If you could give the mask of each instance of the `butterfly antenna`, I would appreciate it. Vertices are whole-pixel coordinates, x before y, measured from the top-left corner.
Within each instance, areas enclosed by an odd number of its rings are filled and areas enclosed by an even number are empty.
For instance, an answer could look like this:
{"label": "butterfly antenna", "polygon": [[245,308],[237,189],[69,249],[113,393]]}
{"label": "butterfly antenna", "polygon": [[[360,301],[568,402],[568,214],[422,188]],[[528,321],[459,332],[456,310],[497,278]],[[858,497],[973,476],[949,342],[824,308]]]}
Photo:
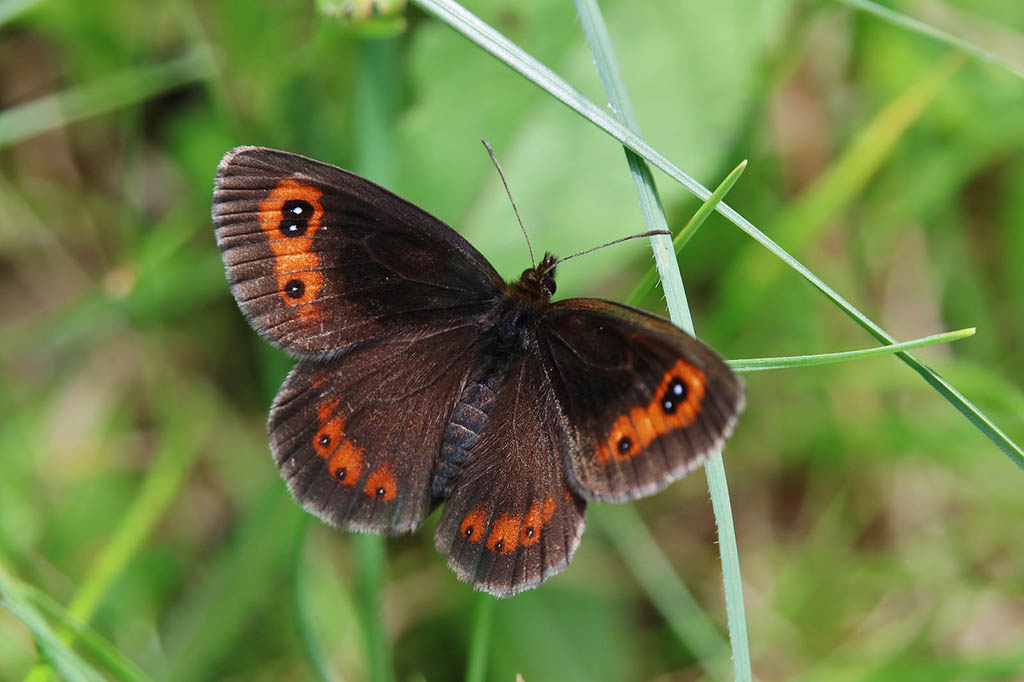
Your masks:
{"label": "butterfly antenna", "polygon": [[552,269],[556,265],[578,256],[584,255],[600,249],[626,241],[634,239],[659,235],[667,235],[671,236],[671,232],[666,230],[655,230],[624,237],[596,246],[587,249],[559,259],[551,265]]}
{"label": "butterfly antenna", "polygon": [[517,208],[505,178],[501,167],[491,146],[485,138],[480,140],[486,148],[504,186],[508,197],[510,201],[527,243],[530,254],[531,264],[536,268],[536,263],[530,239],[525,227],[521,219]]}

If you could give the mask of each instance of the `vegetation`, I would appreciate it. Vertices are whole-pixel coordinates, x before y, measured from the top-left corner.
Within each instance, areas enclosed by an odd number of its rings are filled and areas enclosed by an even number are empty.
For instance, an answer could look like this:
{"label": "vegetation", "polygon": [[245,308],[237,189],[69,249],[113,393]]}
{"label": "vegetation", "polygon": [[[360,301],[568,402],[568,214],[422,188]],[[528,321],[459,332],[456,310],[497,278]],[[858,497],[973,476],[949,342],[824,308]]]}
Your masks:
{"label": "vegetation", "polygon": [[[865,0],[682,3],[606,0],[600,6],[644,140],[679,168],[713,189],[745,158],[749,164],[724,201],[893,337],[902,341],[975,326],[976,336],[915,352],[995,425],[892,355],[747,374],[748,408],[725,454],[732,518],[742,573],[746,624],[729,639],[716,523],[702,471],[635,505],[590,505],[582,547],[566,572],[536,590],[499,603],[459,583],[432,546],[434,516],[417,534],[386,540],[337,532],[306,516],[287,494],[267,453],[266,408],[292,362],[251,332],[230,297],[209,219],[211,180],[222,153],[239,144],[269,145],[333,162],[377,180],[458,228],[510,279],[529,265],[526,246],[480,138],[494,145],[535,246],[563,255],[648,228],[619,144],[436,16],[447,2],[248,2],[0,1],[0,534],[0,679],[512,680],[730,679],[752,673],[759,680],[1015,680],[1024,675],[1024,563],[1019,549],[1024,426],[1024,5],[1013,0],[872,3]],[[689,239],[678,260],[697,332],[730,359],[793,356],[871,347],[879,343],[771,251],[714,214]],[[475,2],[467,8],[613,115],[592,55],[593,29],[570,2]],[[559,295],[628,299],[665,313],[661,290],[643,285],[653,264],[642,239],[576,258],[559,268]],[[678,233],[702,204],[679,184],[654,169],[669,228]]]}

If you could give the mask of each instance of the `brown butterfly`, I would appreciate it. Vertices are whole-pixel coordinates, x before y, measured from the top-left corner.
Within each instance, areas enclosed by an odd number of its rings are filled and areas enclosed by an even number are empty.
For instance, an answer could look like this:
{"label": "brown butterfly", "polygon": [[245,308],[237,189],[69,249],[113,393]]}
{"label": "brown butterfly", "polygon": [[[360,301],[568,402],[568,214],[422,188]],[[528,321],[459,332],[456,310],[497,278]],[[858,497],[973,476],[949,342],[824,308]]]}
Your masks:
{"label": "brown butterfly", "polygon": [[552,300],[556,259],[550,254],[509,284],[471,244],[442,222],[376,184],[334,166],[289,153],[257,147],[239,147],[222,158],[215,182],[212,216],[232,292],[249,324],[268,341],[299,359],[276,397],[268,420],[272,453],[290,490],[303,507],[330,524],[357,531],[401,533],[416,529],[436,506],[445,502],[434,543],[461,579],[496,596],[506,597],[537,585],[567,566],[580,540],[587,500],[621,502],[651,495],[686,474],[723,445],[745,403],[742,383],[715,352],[662,318],[620,304],[594,299]]}

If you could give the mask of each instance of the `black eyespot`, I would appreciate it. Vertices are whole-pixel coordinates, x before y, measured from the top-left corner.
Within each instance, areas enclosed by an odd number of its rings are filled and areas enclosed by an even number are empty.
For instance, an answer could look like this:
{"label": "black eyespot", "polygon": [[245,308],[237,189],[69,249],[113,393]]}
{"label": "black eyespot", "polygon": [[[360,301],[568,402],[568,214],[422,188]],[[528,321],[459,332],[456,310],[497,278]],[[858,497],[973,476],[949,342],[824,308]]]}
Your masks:
{"label": "black eyespot", "polygon": [[631,439],[628,437],[621,437],[617,444],[617,448],[620,454],[624,454],[628,453],[631,449],[633,444]]}
{"label": "black eyespot", "polygon": [[300,279],[294,279],[287,282],[284,288],[284,291],[287,296],[294,299],[302,298],[305,291],[305,285]]}
{"label": "black eyespot", "polygon": [[464,532],[464,536],[468,539],[472,537],[474,529],[475,528],[471,525],[467,526]]}
{"label": "black eyespot", "polygon": [[532,539],[535,535],[535,531],[534,527],[531,526],[526,529],[525,534],[528,539]]}
{"label": "black eyespot", "polygon": [[378,487],[376,490],[376,496],[379,497],[383,497],[386,493],[386,491],[384,487]]}
{"label": "black eyespot", "polygon": [[338,469],[335,473],[335,477],[340,481],[344,481],[347,475],[347,468],[342,467]]}
{"label": "black eyespot", "polygon": [[499,539],[495,544],[494,547],[494,551],[498,553],[499,553],[503,550],[504,544],[504,543],[503,539]]}
{"label": "black eyespot", "polygon": [[330,444],[331,440],[330,436],[327,434],[322,434],[319,439],[319,443],[322,447],[326,447]]}
{"label": "black eyespot", "polygon": [[308,227],[308,222],[313,214],[313,208],[309,203],[303,200],[290,200],[285,202],[282,208],[282,220],[280,226],[280,230],[282,234],[288,237],[299,237],[306,234]]}
{"label": "black eyespot", "polygon": [[680,403],[686,401],[687,391],[687,386],[680,378],[673,378],[661,400],[662,409],[665,414],[673,414],[677,409]]}

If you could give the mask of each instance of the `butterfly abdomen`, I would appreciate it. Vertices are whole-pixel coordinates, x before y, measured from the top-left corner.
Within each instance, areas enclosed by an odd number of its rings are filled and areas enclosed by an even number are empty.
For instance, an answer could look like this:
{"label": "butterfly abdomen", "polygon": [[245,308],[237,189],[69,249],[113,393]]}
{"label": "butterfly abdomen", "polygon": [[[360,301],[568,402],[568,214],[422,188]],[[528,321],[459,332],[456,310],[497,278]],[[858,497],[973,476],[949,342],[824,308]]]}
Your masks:
{"label": "butterfly abdomen", "polygon": [[435,500],[447,499],[457,478],[462,471],[470,451],[476,443],[488,420],[494,403],[495,395],[505,372],[492,370],[471,378],[467,384],[454,408],[442,439],[441,455],[431,483],[431,493]]}

